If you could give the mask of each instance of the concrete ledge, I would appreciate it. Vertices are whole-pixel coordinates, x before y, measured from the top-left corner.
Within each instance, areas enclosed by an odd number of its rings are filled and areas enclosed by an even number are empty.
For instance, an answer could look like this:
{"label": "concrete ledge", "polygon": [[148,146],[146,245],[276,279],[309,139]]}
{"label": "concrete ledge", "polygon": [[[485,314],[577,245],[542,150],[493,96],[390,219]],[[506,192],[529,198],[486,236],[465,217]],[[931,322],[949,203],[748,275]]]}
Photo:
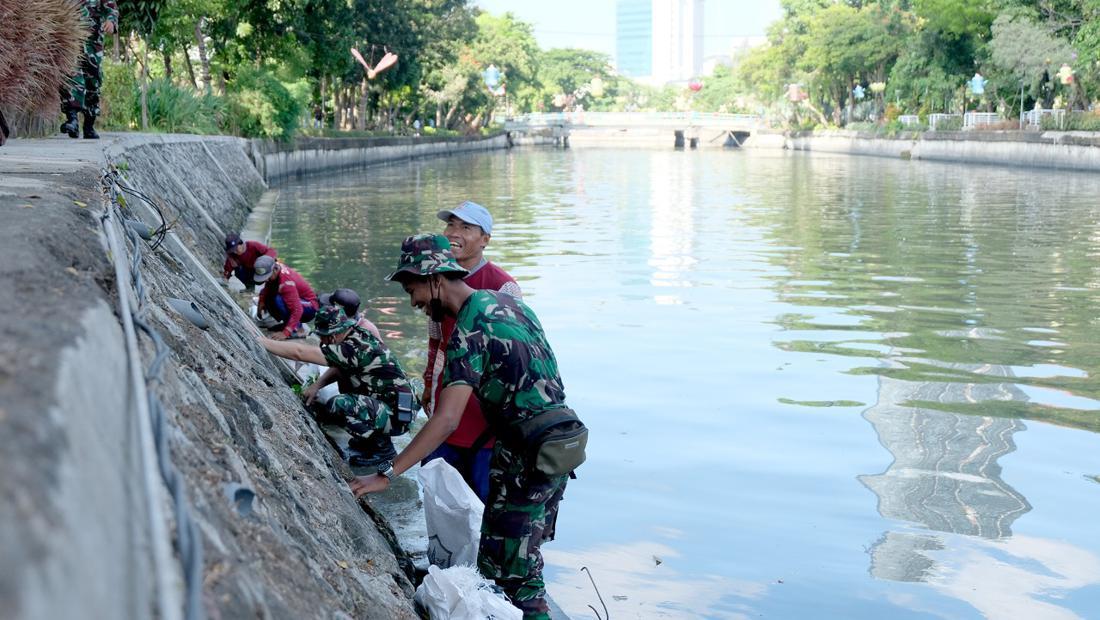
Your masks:
{"label": "concrete ledge", "polygon": [[401,138],[305,138],[282,144],[264,140],[250,141],[250,156],[257,169],[269,184],[294,177],[363,167],[376,164],[419,158],[509,148],[508,137],[502,133],[488,137],[450,138],[423,137]]}
{"label": "concrete ledge", "polygon": [[[1023,131],[971,132],[928,132],[890,138],[854,131],[830,131],[788,135],[783,141],[782,148],[793,150],[950,162],[962,162],[1035,168],[1100,171],[1100,133],[1088,132],[1035,132]],[[779,148],[776,142],[759,144],[765,148]]]}

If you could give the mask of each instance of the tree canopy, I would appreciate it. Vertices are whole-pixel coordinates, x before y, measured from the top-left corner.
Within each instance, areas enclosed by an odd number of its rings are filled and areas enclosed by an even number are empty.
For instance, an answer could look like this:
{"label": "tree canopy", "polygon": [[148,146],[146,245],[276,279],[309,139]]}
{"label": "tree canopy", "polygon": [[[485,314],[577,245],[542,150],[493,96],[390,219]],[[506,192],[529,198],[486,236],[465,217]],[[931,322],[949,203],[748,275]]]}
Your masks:
{"label": "tree canopy", "polygon": [[[116,78],[123,91],[143,64],[158,83],[156,106],[187,105],[210,118],[197,126],[285,137],[307,125],[324,125],[315,131],[410,131],[416,119],[430,131],[476,131],[495,114],[561,110],[630,110],[769,111],[777,118],[801,117],[804,109],[818,123],[843,124],[860,115],[881,118],[891,110],[922,114],[976,109],[1014,111],[1039,105],[1088,106],[1091,87],[1100,74],[1100,0],[781,0],[782,17],[769,27],[766,45],[738,55],[693,85],[643,86],[617,74],[608,55],[580,48],[539,49],[532,26],[510,13],[492,15],[462,0],[121,0],[121,48],[131,75]],[[371,66],[388,53],[398,54],[398,64],[370,79],[349,52],[354,46]],[[983,93],[971,93],[964,85],[977,72],[989,79]],[[853,91],[872,95],[861,100]]]}
{"label": "tree canopy", "polygon": [[[842,123],[842,111],[857,107],[851,90],[883,83],[882,102],[914,113],[957,112],[967,109],[999,109],[1007,113],[1038,104],[1048,107],[1059,97],[1068,105],[1082,107],[1088,105],[1087,86],[1100,77],[1100,63],[1080,60],[1100,56],[1100,0],[782,0],[783,17],[770,28],[767,45],[753,51],[738,67],[739,75],[760,105],[779,110],[791,103],[783,100],[786,84],[799,83],[809,94],[808,103],[832,112],[833,122]],[[989,80],[983,93],[972,93],[965,84],[977,72]],[[1057,78],[1070,69],[1074,79]],[[1024,100],[1020,99],[1021,84],[1024,88]]]}

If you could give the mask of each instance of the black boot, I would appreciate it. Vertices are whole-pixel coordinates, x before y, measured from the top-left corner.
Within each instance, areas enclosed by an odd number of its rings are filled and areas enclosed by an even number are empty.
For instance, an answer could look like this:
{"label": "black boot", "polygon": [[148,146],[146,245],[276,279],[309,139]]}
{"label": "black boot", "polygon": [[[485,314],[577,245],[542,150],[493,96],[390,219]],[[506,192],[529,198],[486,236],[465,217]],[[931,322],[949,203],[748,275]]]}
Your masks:
{"label": "black boot", "polygon": [[84,113],[83,134],[83,139],[99,139],[99,135],[94,128],[95,119],[96,119],[95,115]]}
{"label": "black boot", "polygon": [[71,138],[78,138],[79,124],[77,111],[66,111],[66,122],[61,125],[60,130],[61,132],[66,134]]}
{"label": "black boot", "polygon": [[0,110],[0,146],[4,145],[11,132],[7,124],[3,114],[2,110]]}

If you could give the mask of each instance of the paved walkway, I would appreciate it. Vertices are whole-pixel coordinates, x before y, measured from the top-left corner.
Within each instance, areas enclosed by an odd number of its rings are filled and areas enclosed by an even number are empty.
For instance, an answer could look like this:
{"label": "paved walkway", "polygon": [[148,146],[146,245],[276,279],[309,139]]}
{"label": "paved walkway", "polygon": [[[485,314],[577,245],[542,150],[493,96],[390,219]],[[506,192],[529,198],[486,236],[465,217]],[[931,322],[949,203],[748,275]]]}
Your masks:
{"label": "paved walkway", "polygon": [[[23,580],[28,566],[60,566],[81,551],[70,549],[69,559],[48,551],[55,545],[74,545],[73,531],[66,528],[65,512],[55,509],[78,460],[85,463],[94,449],[80,449],[68,437],[84,431],[89,415],[70,425],[61,413],[67,395],[58,392],[60,369],[74,342],[86,334],[82,323],[87,312],[114,306],[99,283],[112,282],[115,276],[98,237],[98,176],[103,157],[101,144],[91,141],[71,141],[67,139],[10,140],[0,151],[0,275],[7,311],[0,323],[0,471],[0,558],[0,590],[14,594],[5,610],[19,617],[20,610],[46,600],[33,583]],[[83,521],[88,530],[99,532],[95,518]],[[115,486],[109,483],[97,490],[107,497]],[[72,596],[83,596],[82,583],[72,587]],[[65,500],[83,502],[71,494]]]}
{"label": "paved walkway", "polygon": [[0,188],[4,187],[6,179],[10,174],[22,174],[34,176],[63,174],[90,165],[98,166],[104,161],[103,152],[105,148],[126,134],[105,133],[100,140],[71,139],[66,136],[42,139],[10,139],[0,150]]}

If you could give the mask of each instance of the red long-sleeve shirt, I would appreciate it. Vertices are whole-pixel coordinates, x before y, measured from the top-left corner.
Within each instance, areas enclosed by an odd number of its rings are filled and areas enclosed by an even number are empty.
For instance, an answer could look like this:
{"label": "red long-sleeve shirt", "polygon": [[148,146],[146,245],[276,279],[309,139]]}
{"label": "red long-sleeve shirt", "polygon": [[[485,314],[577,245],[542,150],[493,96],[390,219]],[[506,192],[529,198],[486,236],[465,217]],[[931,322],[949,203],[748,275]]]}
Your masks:
{"label": "red long-sleeve shirt", "polygon": [[275,248],[267,246],[256,241],[245,241],[245,252],[239,255],[232,252],[227,252],[223,270],[223,277],[228,278],[238,266],[242,266],[251,271],[254,271],[254,264],[257,258],[264,255],[270,256],[273,258],[277,258],[277,252]]}
{"label": "red long-sleeve shirt", "polygon": [[303,304],[307,304],[319,310],[319,301],[312,288],[298,272],[284,264],[280,264],[278,273],[272,275],[261,290],[258,297],[258,308],[266,308],[267,299],[274,301],[275,295],[282,296],[289,315],[285,322],[283,333],[288,337],[300,326],[303,312]]}
{"label": "red long-sleeve shirt", "polygon": [[[446,347],[455,327],[455,318],[447,315],[442,323],[429,322],[429,342],[428,359],[424,375],[425,391],[430,400],[425,406],[428,411],[433,411],[442,389],[440,381],[444,365]],[[519,286],[507,272],[487,260],[463,279],[473,289],[501,291],[518,298],[522,296]],[[488,426],[476,395],[471,395],[456,430],[445,440],[446,443],[463,448],[469,448]],[[491,441],[482,447],[494,445]]]}

